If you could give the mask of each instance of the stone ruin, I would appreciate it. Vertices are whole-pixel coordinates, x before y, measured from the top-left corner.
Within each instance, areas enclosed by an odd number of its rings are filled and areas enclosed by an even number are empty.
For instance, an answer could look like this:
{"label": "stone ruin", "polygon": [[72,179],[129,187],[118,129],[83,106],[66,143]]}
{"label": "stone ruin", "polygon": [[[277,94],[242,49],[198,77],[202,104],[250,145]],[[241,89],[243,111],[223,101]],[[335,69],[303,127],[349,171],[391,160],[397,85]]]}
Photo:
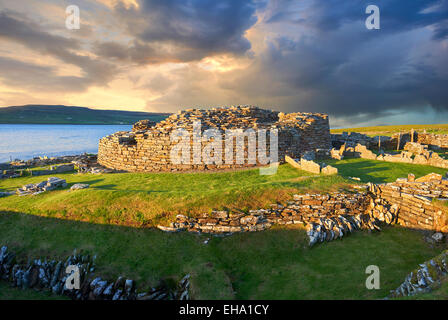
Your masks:
{"label": "stone ruin", "polygon": [[[96,256],[92,256],[75,250],[73,254],[65,259],[61,260],[38,259],[26,260],[17,256],[14,252],[10,251],[5,245],[0,248],[0,280],[7,281],[14,287],[22,289],[32,289],[38,291],[51,292],[56,295],[66,296],[74,300],[155,300],[189,300],[190,274],[185,275],[175,286],[167,286],[166,282],[161,279],[158,286],[143,290],[137,287],[136,281],[120,276],[114,281],[104,279],[96,275]],[[68,276],[66,272],[68,266],[77,266],[79,273],[80,287],[69,289],[65,286]]]}
{"label": "stone ruin", "polygon": [[390,136],[377,136],[371,137],[365,134],[354,132],[344,132],[340,134],[331,134],[331,141],[334,148],[338,149],[343,145],[354,147],[358,144],[363,145],[370,149],[403,149],[407,142],[415,143],[415,142],[423,145],[427,145],[429,149],[448,149],[448,134],[437,134],[422,132],[417,132],[412,129],[410,133],[395,133]]}
{"label": "stone ruin", "polygon": [[357,230],[381,230],[381,225],[397,224],[412,229],[441,232],[448,235],[448,207],[440,203],[448,201],[448,175],[444,177],[438,174],[432,173],[417,179],[411,174],[406,178],[399,178],[396,182],[383,184],[371,184],[354,186],[355,190],[349,193],[335,192],[327,194],[316,194],[294,195],[293,199],[285,204],[273,204],[269,207],[256,210],[251,210],[247,213],[243,212],[217,211],[202,214],[198,217],[189,217],[182,215],[177,215],[175,221],[168,226],[156,226],[162,230],[168,232],[186,231],[199,233],[218,234],[231,234],[237,232],[247,232],[267,230],[273,225],[300,224],[306,226],[311,246],[320,242],[326,242],[338,239]]}
{"label": "stone ruin", "polygon": [[[129,132],[118,132],[103,138],[99,141],[98,163],[112,169],[133,172],[164,172],[175,171],[220,170],[259,166],[267,164],[260,162],[260,150],[256,151],[257,155],[255,163],[248,161],[249,148],[248,143],[244,143],[244,163],[237,162],[235,140],[233,140],[233,158],[231,162],[227,161],[226,152],[232,152],[225,145],[225,139],[222,139],[222,161],[216,161],[210,164],[192,161],[195,147],[190,140],[190,163],[175,163],[170,159],[171,150],[179,142],[171,140],[171,133],[178,129],[183,129],[190,133],[194,133],[194,122],[201,121],[200,131],[202,135],[206,129],[217,129],[224,137],[226,130],[241,129],[246,131],[250,129],[266,129],[266,153],[270,152],[270,132],[274,129],[278,129],[278,162],[283,163],[286,155],[295,158],[300,157],[304,152],[317,149],[330,149],[331,145],[328,115],[319,113],[293,113],[287,114],[276,111],[266,110],[251,106],[231,106],[233,107],[214,108],[209,110],[189,109],[179,112],[156,124],[146,121],[140,121],[134,125],[133,130]],[[200,147],[201,154],[207,146],[208,141],[204,140]],[[256,134],[257,144],[261,141]]]}

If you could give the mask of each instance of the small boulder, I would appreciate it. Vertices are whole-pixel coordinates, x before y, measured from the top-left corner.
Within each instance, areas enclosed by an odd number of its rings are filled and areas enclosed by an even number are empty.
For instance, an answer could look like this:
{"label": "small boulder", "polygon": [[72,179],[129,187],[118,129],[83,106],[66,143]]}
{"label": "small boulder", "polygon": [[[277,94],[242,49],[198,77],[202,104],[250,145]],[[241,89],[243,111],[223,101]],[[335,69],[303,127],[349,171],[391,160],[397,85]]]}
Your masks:
{"label": "small boulder", "polygon": [[76,183],[78,184],[73,184],[75,185],[71,186],[70,190],[77,190],[89,188],[89,184]]}
{"label": "small boulder", "polygon": [[430,237],[436,242],[437,242],[437,243],[442,241],[443,239],[443,234],[439,232],[435,233]]}

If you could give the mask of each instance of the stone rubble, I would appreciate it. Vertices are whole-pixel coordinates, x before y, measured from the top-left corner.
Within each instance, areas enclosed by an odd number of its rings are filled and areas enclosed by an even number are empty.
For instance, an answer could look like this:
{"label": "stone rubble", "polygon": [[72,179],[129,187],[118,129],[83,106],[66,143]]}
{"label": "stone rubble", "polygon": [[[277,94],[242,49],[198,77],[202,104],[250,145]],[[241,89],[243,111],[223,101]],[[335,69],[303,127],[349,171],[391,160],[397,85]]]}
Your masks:
{"label": "stone rubble", "polygon": [[445,280],[448,273],[448,249],[436,257],[419,265],[419,267],[407,275],[403,283],[396,289],[391,291],[389,298],[393,298],[409,296],[413,296],[419,293],[427,293],[440,286],[442,280]]}
{"label": "stone rubble", "polygon": [[316,174],[322,174],[329,175],[338,174],[338,169],[332,166],[328,165],[324,163],[317,163],[312,160],[307,159],[305,156],[300,159],[293,159],[289,156],[285,156],[285,161],[294,167],[298,169]]}
{"label": "stone rubble", "polygon": [[339,149],[344,143],[348,146],[353,147],[358,144],[364,145],[368,148],[378,148],[380,144],[382,149],[402,149],[407,142],[416,142],[423,145],[427,145],[431,149],[448,149],[448,134],[437,134],[422,132],[417,132],[412,129],[410,133],[395,133],[390,136],[377,136],[371,137],[367,135],[355,132],[344,132],[341,134],[331,134],[331,140],[333,148]]}
{"label": "stone rubble", "polygon": [[67,164],[63,165],[51,166],[49,170],[31,170],[30,172],[31,176],[35,176],[48,175],[54,174],[67,172],[74,171],[74,165],[72,164]]}
{"label": "stone rubble", "polygon": [[70,188],[71,191],[85,189],[90,187],[90,185],[88,184],[77,183],[77,184],[72,185]]}
{"label": "stone rubble", "polygon": [[32,184],[28,184],[22,187],[17,189],[16,192],[19,196],[28,195],[36,195],[42,193],[46,191],[50,191],[54,190],[58,188],[63,188],[67,187],[67,185],[66,180],[55,177],[51,177],[44,181],[43,181],[39,183]]}
{"label": "stone rubble", "polygon": [[150,129],[156,125],[156,122],[153,121],[148,119],[144,119],[146,120],[141,120],[137,122],[133,125],[132,130],[133,132],[140,131],[145,131]]}
{"label": "stone rubble", "polygon": [[79,175],[80,174],[94,174],[113,173],[118,171],[114,170],[105,167],[97,163],[97,155],[90,155],[73,161],[73,164],[77,166]]}
{"label": "stone rubble", "polygon": [[346,144],[348,146],[354,147],[355,145],[360,144],[369,147],[373,146],[375,143],[375,138],[370,137],[367,135],[355,132],[344,132],[341,134],[331,134],[331,138],[332,146],[337,149],[339,149],[342,145]]}
{"label": "stone rubble", "polygon": [[338,193],[294,195],[293,201],[289,201],[286,205],[274,204],[269,208],[265,209],[251,210],[247,213],[239,212],[213,211],[209,214],[205,213],[198,217],[176,216],[176,220],[168,226],[158,226],[162,231],[171,232],[185,231],[201,233],[229,235],[236,232],[248,232],[265,230],[274,225],[297,224],[302,224],[306,226],[311,246],[318,242],[331,241],[357,230],[381,231],[381,225],[397,224],[417,229],[440,231],[448,234],[448,207],[441,207],[433,203],[431,199],[443,200],[448,198],[448,179],[436,174],[429,174],[414,181],[415,177],[411,174],[409,179],[398,179],[396,183],[380,184],[369,183],[364,186],[355,186],[359,191],[355,193]]}
{"label": "stone rubble", "polygon": [[[0,179],[5,178],[13,178],[20,177],[29,172],[30,175],[45,175],[65,172],[74,171],[74,165],[90,163],[89,168],[90,167],[97,167],[93,171],[97,171],[112,172],[112,170],[103,167],[97,164],[94,166],[96,162],[96,155],[83,154],[79,155],[54,157],[49,158],[47,157],[37,157],[30,160],[16,160],[9,163],[0,163]],[[38,167],[44,167],[47,166],[53,166],[48,170],[29,170]],[[95,162],[89,163],[93,160]]]}
{"label": "stone rubble", "polygon": [[[0,250],[0,280],[8,281],[15,287],[23,289],[33,289],[51,291],[53,294],[67,296],[74,300],[189,300],[190,275],[188,274],[179,282],[175,288],[170,288],[162,283],[158,286],[145,291],[139,292],[136,285],[135,281],[120,276],[116,281],[110,281],[104,280],[100,277],[95,276],[95,257],[75,252],[65,260],[48,260],[36,259],[25,264],[17,262],[16,255],[8,250],[4,245]],[[80,289],[67,289],[65,285],[68,275],[65,269],[70,265],[74,265],[78,267],[80,272]]]}
{"label": "stone rubble", "polygon": [[383,222],[390,224],[396,220],[396,208],[381,200],[375,201],[369,198],[365,192],[351,194],[333,193],[326,195],[316,194],[294,195],[294,201],[289,201],[286,205],[274,204],[268,209],[250,210],[248,214],[244,213],[233,213],[225,211],[214,211],[210,214],[204,213],[200,218],[192,218],[182,215],[176,216],[176,221],[167,226],[158,226],[162,231],[170,232],[187,231],[191,232],[229,235],[236,232],[248,232],[265,230],[276,224],[280,225],[293,224],[302,224],[307,226],[307,233],[310,239],[310,246],[317,242],[332,241],[356,230],[366,229],[373,230],[380,230],[379,224]]}
{"label": "stone rubble", "polygon": [[333,148],[330,153],[332,158],[340,160],[345,157],[351,157],[382,161],[391,162],[396,162],[414,164],[428,165],[443,168],[448,168],[448,160],[443,158],[438,153],[428,150],[428,145],[422,145],[416,142],[407,142],[404,146],[404,151],[398,154],[382,153],[378,155],[368,149],[365,145],[357,144],[354,147],[344,144],[338,149]]}

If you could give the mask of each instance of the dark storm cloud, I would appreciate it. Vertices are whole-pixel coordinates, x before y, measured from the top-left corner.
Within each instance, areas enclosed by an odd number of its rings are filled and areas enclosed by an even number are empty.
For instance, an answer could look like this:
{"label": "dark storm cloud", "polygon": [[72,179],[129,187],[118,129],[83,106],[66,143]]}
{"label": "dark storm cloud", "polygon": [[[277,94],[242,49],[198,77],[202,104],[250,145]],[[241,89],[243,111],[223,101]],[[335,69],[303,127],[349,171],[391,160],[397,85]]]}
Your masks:
{"label": "dark storm cloud", "polygon": [[[72,51],[81,49],[81,43],[76,39],[71,39],[52,34],[42,29],[40,25],[33,22],[26,17],[16,13],[4,11],[0,13],[0,39],[11,41],[21,44],[28,48],[41,54],[51,56],[64,62],[81,68],[84,74],[83,77],[58,77],[54,72],[50,72],[46,77],[54,77],[55,82],[59,82],[58,88],[66,83],[66,91],[80,91],[93,84],[103,85],[112,79],[115,69],[113,65],[93,59],[87,56],[79,55]],[[35,72],[23,77],[23,82],[33,83],[32,74],[39,74]],[[19,68],[24,65],[18,61],[13,66]],[[0,69],[0,73],[7,77],[6,69]],[[38,70],[38,65],[34,69],[31,64],[26,64],[34,71]]]}
{"label": "dark storm cloud", "polygon": [[[372,4],[378,6],[381,11],[381,22],[383,33],[390,33],[406,31],[432,25],[438,29],[446,30],[448,18],[448,0],[414,0],[410,1],[396,0],[381,0],[359,1],[333,0],[305,0],[301,1],[289,0],[272,0],[271,10],[265,17],[265,23],[284,22],[288,22],[304,26],[314,28],[319,31],[326,32],[339,29],[344,23],[357,22],[364,25],[365,17],[364,13],[368,5]],[[443,36],[443,32],[435,33],[435,37]]]}
{"label": "dark storm cloud", "polygon": [[241,55],[248,51],[252,46],[243,34],[258,20],[255,15],[256,9],[261,7],[263,3],[256,0],[241,1],[237,0],[193,0],[189,1],[179,0],[141,0],[139,8],[133,6],[127,7],[123,4],[116,4],[115,13],[127,27],[127,31],[135,40],[128,46],[109,43],[101,43],[96,45],[95,52],[105,57],[121,59],[129,59],[135,62],[142,63],[185,62],[199,60],[210,55],[226,53]]}
{"label": "dark storm cloud", "polygon": [[[222,80],[222,85],[228,89],[239,90],[248,95],[264,99],[288,111],[321,111],[343,116],[360,115],[381,116],[391,110],[400,109],[414,110],[429,105],[438,110],[448,110],[448,49],[446,45],[446,35],[447,1],[374,1],[368,2],[348,1],[315,0],[311,1],[279,1],[271,3],[265,16],[266,29],[272,26],[288,31],[288,35],[279,35],[267,42],[267,48],[244,74],[230,81]],[[363,24],[366,18],[365,9],[370,3],[379,5],[381,13],[381,30],[367,30]]]}

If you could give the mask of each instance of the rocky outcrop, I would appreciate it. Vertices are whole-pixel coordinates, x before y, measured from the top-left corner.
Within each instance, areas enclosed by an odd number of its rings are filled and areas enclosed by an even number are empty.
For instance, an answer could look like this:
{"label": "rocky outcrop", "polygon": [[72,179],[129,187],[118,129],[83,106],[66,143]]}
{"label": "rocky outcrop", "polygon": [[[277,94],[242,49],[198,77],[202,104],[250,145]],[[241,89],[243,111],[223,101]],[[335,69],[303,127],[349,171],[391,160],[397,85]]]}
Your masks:
{"label": "rocky outcrop", "polygon": [[[191,134],[202,135],[206,129],[217,129],[223,138],[228,130],[241,129],[246,132],[250,129],[256,130],[261,129],[266,130],[266,151],[272,150],[270,144],[269,133],[274,129],[278,130],[278,161],[282,162],[286,154],[296,158],[306,151],[318,149],[330,149],[329,121],[327,115],[318,113],[296,113],[286,114],[275,111],[261,109],[257,107],[247,106],[225,108],[214,108],[209,110],[189,109],[177,113],[158,123],[143,130],[128,132],[119,132],[101,139],[99,143],[98,163],[109,168],[134,172],[186,171],[199,170],[221,170],[266,165],[259,161],[261,150],[258,151],[254,161],[246,161],[242,163],[237,161],[235,140],[230,144],[234,147],[226,148],[225,139],[222,139],[222,151],[220,158],[209,163],[202,161],[193,161],[195,152],[201,155],[207,147],[207,143],[201,143],[196,151],[195,146],[189,150],[189,163],[174,163],[170,157],[172,148],[179,143],[171,140],[171,134],[174,130],[182,129]],[[246,160],[249,153],[248,143],[244,143],[243,152]],[[256,145],[263,143],[258,136],[254,135],[253,141]],[[200,120],[200,128],[195,129],[193,124]],[[191,145],[193,138],[189,137]],[[226,156],[232,152],[232,156]]]}
{"label": "rocky outcrop", "polygon": [[[0,250],[0,280],[7,281],[17,288],[51,291],[53,294],[67,296],[74,300],[189,300],[189,275],[187,275],[179,282],[175,288],[170,288],[163,284],[144,291],[138,291],[135,281],[121,277],[114,281],[105,280],[100,277],[95,276],[96,265],[95,264],[95,256],[79,253],[75,250],[73,255],[64,260],[48,260],[36,259],[27,263],[20,263],[14,253],[9,251],[5,245]],[[70,273],[66,272],[68,266],[76,266],[79,271],[80,287],[71,289],[66,287],[66,281]]]}

